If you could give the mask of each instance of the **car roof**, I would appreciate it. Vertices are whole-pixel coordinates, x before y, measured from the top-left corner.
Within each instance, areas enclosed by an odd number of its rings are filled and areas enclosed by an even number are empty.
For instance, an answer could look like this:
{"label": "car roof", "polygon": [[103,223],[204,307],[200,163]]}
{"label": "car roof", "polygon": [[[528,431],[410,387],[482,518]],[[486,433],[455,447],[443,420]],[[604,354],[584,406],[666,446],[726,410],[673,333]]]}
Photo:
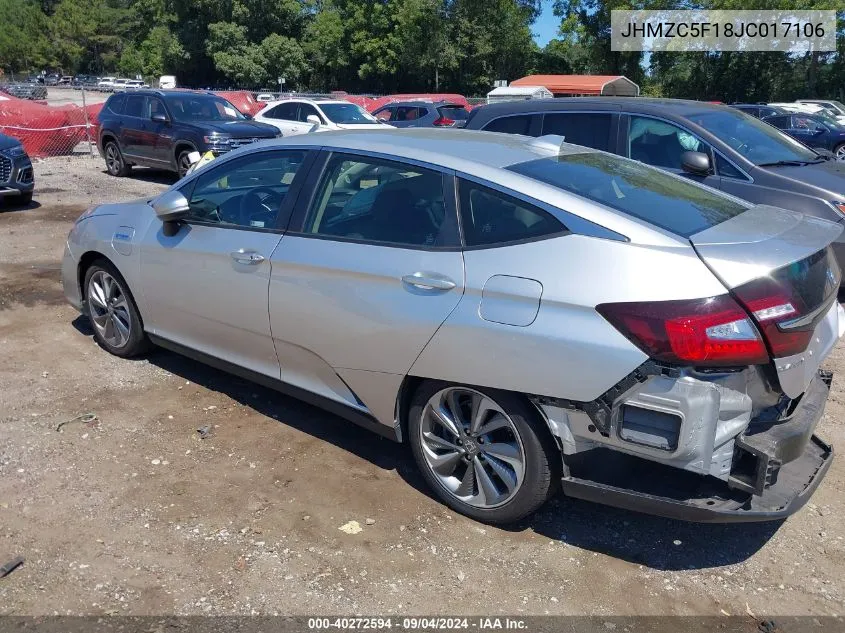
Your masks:
{"label": "car roof", "polygon": [[292,97],[292,98],[281,99],[272,101],[266,102],[267,107],[286,103],[305,103],[313,105],[334,104],[352,104],[348,101],[339,99],[319,98]]}
{"label": "car roof", "polygon": [[565,110],[584,107],[606,110],[633,110],[643,113],[668,113],[684,116],[705,111],[723,111],[730,106],[699,101],[663,98],[595,96],[597,97],[570,97],[528,100],[508,101],[483,105],[474,109],[472,113],[484,113],[488,116],[514,113]]}
{"label": "car roof", "polygon": [[455,102],[446,100],[434,101],[423,99],[418,99],[416,100],[411,100],[395,101],[387,103],[379,107],[379,110],[388,107],[394,107],[398,106],[403,107],[412,107],[422,105],[430,105],[435,107],[450,106],[463,107],[462,104]]}
{"label": "car roof", "polygon": [[548,136],[536,138],[512,134],[451,129],[412,128],[391,130],[355,130],[329,131],[318,134],[298,135],[258,143],[265,145],[286,145],[336,148],[376,153],[392,156],[398,159],[409,159],[469,173],[477,172],[479,167],[500,169],[514,164],[561,155],[596,153],[593,149],[566,143],[558,136]]}

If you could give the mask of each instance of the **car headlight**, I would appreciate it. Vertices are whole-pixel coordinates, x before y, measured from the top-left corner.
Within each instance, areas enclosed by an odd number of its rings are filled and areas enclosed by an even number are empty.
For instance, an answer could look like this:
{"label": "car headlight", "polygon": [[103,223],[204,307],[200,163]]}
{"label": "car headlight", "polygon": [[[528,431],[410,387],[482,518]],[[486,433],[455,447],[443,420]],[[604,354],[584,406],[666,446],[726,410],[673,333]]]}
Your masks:
{"label": "car headlight", "polygon": [[27,155],[22,145],[17,145],[9,148],[1,149],[0,148],[0,152],[8,157],[13,158]]}
{"label": "car headlight", "polygon": [[203,137],[204,142],[211,145],[228,145],[232,137],[228,135],[218,135],[213,135]]}

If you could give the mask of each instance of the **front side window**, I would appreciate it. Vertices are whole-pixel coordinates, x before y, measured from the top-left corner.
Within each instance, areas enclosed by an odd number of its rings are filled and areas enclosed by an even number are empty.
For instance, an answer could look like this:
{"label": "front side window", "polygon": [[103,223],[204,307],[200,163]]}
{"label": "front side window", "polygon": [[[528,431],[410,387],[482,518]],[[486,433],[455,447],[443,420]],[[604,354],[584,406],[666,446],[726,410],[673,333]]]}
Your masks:
{"label": "front side window", "polygon": [[320,106],[325,116],[334,123],[346,125],[369,124],[376,122],[376,118],[365,111],[359,106],[351,103],[346,104],[326,103]]}
{"label": "front side window", "polygon": [[276,228],[278,215],[290,187],[305,157],[305,151],[290,151],[260,152],[228,162],[201,175],[188,187],[193,187],[189,198],[190,210],[188,221],[238,228],[271,229]]}
{"label": "front side window", "polygon": [[751,162],[758,165],[797,161],[804,162],[819,160],[819,156],[799,142],[770,125],[771,117],[767,121],[763,122],[739,112],[725,111],[720,110],[704,112],[686,117],[704,129]]}
{"label": "front side window", "polygon": [[710,154],[709,146],[694,135],[678,126],[668,122],[648,117],[636,116],[631,116],[628,135],[628,157],[654,166],[682,171],[682,162],[681,157],[684,152],[691,151]]}
{"label": "front side window", "polygon": [[377,243],[428,248],[452,245],[454,238],[447,222],[441,175],[437,172],[414,166],[382,160],[336,154],[328,164],[313,204],[305,223],[304,234],[342,238]]}
{"label": "front side window", "polygon": [[150,117],[158,114],[167,116],[167,113],[164,104],[160,99],[153,97],[148,97],[148,106],[149,110],[148,114]]}
{"label": "front side window", "polygon": [[744,212],[748,207],[723,195],[679,177],[640,163],[597,152],[587,152],[539,159],[513,165],[507,169],[604,205],[686,238]]}
{"label": "front side window", "polygon": [[588,113],[567,112],[563,113],[546,114],[543,118],[542,135],[553,134],[563,136],[565,142],[589,147],[605,151],[609,150],[612,117],[611,113]]}
{"label": "front side window", "polygon": [[461,218],[465,244],[469,247],[505,244],[559,234],[567,230],[561,222],[546,212],[530,204],[496,190],[467,181],[461,180],[459,185]]}
{"label": "front side window", "polygon": [[532,115],[514,115],[516,116],[501,117],[494,120],[489,123],[483,128],[485,131],[515,134],[529,135],[531,124]]}
{"label": "front side window", "polygon": [[821,133],[827,131],[826,127],[822,124],[814,119],[813,118],[799,115],[793,115],[793,126],[795,129],[813,133]]}
{"label": "front side window", "polygon": [[274,107],[264,115],[266,118],[282,120],[296,120],[297,112],[297,104],[293,103],[284,103]]}
{"label": "front side window", "polygon": [[322,118],[319,114],[316,108],[309,104],[304,103],[300,103],[299,106],[298,120],[301,122],[308,122],[307,120],[308,116],[316,116],[322,123]]}
{"label": "front side window", "polygon": [[225,99],[211,95],[201,95],[181,95],[168,97],[168,104],[175,120],[184,122],[199,121],[203,122],[208,121],[227,121],[244,120],[244,116],[230,103]]}

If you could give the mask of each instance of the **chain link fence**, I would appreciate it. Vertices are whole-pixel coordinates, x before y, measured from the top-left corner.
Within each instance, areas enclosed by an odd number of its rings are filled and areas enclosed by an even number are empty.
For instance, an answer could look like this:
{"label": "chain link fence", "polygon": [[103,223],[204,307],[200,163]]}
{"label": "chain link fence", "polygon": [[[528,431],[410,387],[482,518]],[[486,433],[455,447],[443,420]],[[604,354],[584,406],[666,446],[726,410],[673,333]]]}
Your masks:
{"label": "chain link fence", "polygon": [[[0,75],[0,133],[19,139],[27,152],[33,158],[74,155],[93,156],[98,152],[96,148],[99,130],[98,114],[105,100],[114,92],[130,92],[135,88],[105,83],[103,78],[85,75],[73,77],[49,76],[45,77]],[[387,95],[367,94],[352,94],[342,91],[323,93],[257,91],[234,88],[212,90],[229,101],[242,112],[252,116],[261,110],[267,102],[295,98],[330,98],[347,100],[360,106],[371,112],[393,101],[417,100],[436,101],[443,100],[459,103],[470,109],[487,101],[483,97],[467,98],[457,94],[432,94],[416,93]]]}

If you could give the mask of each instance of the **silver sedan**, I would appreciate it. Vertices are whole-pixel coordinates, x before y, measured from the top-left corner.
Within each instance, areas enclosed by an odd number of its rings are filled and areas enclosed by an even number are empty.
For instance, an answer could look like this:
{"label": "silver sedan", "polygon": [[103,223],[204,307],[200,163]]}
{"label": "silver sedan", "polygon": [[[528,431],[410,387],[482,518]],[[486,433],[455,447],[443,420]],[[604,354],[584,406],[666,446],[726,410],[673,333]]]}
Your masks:
{"label": "silver sedan", "polygon": [[257,143],[207,164],[152,200],[94,206],[79,218],[68,237],[62,278],[68,300],[90,318],[98,344],[118,357],[140,355],[152,344],[169,348],[321,406],[395,441],[407,442],[424,477],[441,500],[462,513],[489,522],[513,522],[536,510],[555,492],[632,509],[704,522],[776,519],[796,511],[823,479],[833,450],[813,433],[827,398],[830,375],[818,369],[845,327],[836,295],[841,274],[828,245],[843,231],[839,225],[770,207],[754,206],[693,182],[619,157],[563,143],[560,137],[531,138],[482,132],[425,129],[387,132],[332,132]]}

